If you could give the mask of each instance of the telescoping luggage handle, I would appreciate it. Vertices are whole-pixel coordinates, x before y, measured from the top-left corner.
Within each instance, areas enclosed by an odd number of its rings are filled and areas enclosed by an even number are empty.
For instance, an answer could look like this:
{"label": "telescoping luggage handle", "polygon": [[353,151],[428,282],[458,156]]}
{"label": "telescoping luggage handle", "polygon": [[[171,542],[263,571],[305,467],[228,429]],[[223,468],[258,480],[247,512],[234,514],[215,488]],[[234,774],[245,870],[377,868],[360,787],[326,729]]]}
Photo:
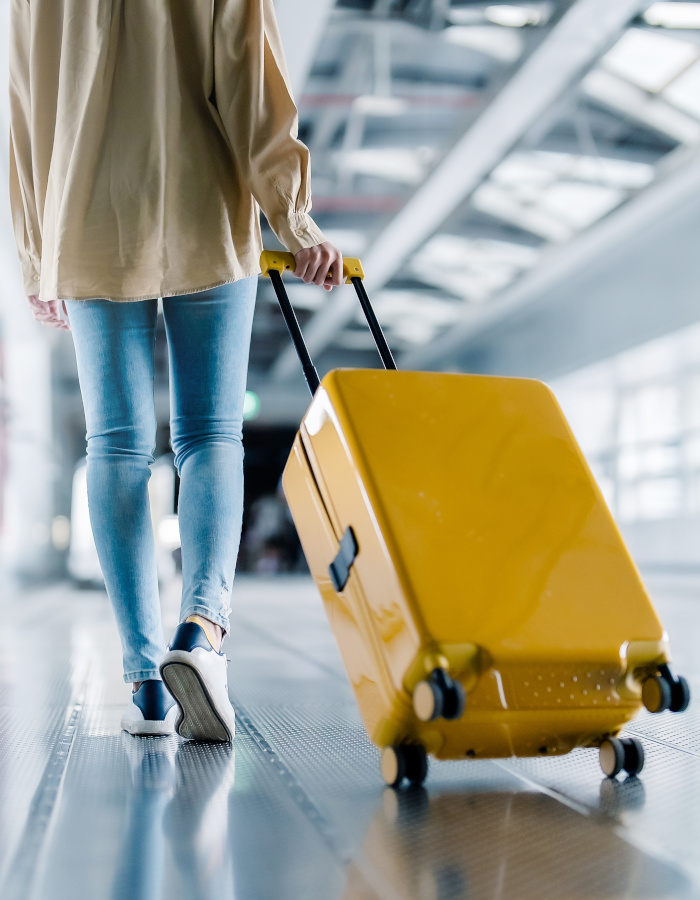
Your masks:
{"label": "telescoping luggage handle", "polygon": [[[286,270],[295,271],[295,259],[293,253],[270,251],[263,251],[260,262],[263,276],[270,277],[289,332],[302,366],[311,395],[315,394],[320,382],[319,376],[308,351],[295,313],[283,284],[282,273]],[[346,284],[353,284],[382,360],[386,369],[397,369],[396,364],[363,284],[364,273],[360,259],[343,258],[343,275]]]}

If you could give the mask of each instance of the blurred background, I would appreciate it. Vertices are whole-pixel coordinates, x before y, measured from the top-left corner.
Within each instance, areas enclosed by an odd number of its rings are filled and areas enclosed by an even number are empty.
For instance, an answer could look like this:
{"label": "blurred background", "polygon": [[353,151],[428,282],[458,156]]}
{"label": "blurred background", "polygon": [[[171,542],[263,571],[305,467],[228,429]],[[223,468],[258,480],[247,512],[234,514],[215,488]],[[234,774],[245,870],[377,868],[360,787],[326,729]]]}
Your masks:
{"label": "blurred background", "polygon": [[[649,570],[700,575],[700,3],[593,0],[495,3],[436,0],[275,0],[300,114],[300,136],[312,150],[315,219],[346,255],[363,257],[370,295],[401,367],[544,378],[554,388],[639,564]],[[41,581],[67,576],[81,586],[101,579],[89,527],[84,475],[85,430],[71,336],[35,325],[23,294],[9,212],[7,145],[0,147],[0,572],[6,579]],[[308,397],[270,285],[261,282],[254,328],[246,412],[246,509],[240,570],[268,575],[306,570],[278,481]],[[291,283],[290,293],[321,374],[336,366],[374,366],[379,363],[350,287],[326,293]],[[167,358],[163,328],[159,329],[156,388],[160,428],[151,489],[162,581],[175,577],[178,568],[177,483],[169,444]],[[6,41],[0,45],[0,127],[8,133]],[[7,35],[8,0],[0,0],[0,33]],[[266,245],[278,246],[268,230]]]}

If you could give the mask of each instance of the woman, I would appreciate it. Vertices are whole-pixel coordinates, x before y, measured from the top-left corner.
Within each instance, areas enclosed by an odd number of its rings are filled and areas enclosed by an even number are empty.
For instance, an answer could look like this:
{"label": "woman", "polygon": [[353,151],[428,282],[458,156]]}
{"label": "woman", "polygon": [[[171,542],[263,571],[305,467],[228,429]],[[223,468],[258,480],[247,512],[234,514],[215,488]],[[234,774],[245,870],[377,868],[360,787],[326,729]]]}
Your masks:
{"label": "woman", "polygon": [[[93,533],[123,645],[124,679],[135,686],[121,725],[132,734],[169,734],[176,728],[183,737],[227,741],[234,736],[234,714],[229,700],[221,641],[228,631],[229,598],[239,544],[242,513],[242,410],[260,250],[258,203],[281,242],[296,255],[296,276],[329,289],[341,283],[342,257],[311,220],[308,151],[297,139],[297,121],[271,0],[12,0],[10,78],[11,116],[11,201],[25,288],[34,317],[44,325],[72,331],[87,425],[88,495]],[[162,298],[170,357],[172,446],[181,480],[179,510],[183,568],[181,622],[167,652],[164,645],[147,487],[155,444],[153,353],[158,298]]]}

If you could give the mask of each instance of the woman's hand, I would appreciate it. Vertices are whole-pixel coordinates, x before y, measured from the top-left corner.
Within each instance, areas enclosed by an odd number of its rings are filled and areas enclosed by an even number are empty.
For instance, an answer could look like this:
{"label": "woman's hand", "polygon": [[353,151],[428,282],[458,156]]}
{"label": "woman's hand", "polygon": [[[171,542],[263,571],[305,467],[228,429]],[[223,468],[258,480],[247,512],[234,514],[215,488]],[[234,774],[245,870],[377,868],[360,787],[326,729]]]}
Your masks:
{"label": "woman's hand", "polygon": [[61,303],[63,307],[63,311],[67,319],[67,312],[64,301],[56,300],[46,302],[40,301],[37,295],[28,296],[28,300],[34,319],[44,325],[66,331],[70,331],[70,326],[67,321],[61,317]]}
{"label": "woman's hand", "polygon": [[295,254],[296,267],[293,274],[308,284],[313,283],[323,287],[330,292],[334,286],[340,286],[343,282],[343,260],[342,253],[328,241],[311,248],[304,249]]}

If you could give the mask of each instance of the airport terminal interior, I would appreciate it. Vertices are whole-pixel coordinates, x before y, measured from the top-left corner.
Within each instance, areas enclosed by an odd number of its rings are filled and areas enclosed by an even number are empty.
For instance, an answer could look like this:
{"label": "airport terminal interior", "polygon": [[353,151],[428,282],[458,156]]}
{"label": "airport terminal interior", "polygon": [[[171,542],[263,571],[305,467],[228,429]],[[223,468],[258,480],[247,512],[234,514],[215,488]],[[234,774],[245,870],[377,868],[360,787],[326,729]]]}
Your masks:
{"label": "airport terminal interior", "polygon": [[[670,641],[674,672],[687,678],[692,699],[682,713],[640,711],[620,732],[643,746],[644,766],[638,774],[605,775],[593,746],[558,755],[430,760],[424,784],[385,785],[379,748],[369,738],[319,592],[309,571],[280,480],[310,397],[269,280],[261,278],[254,322],[245,410],[245,510],[226,657],[237,732],[232,744],[132,736],[119,727],[130,689],[121,678],[121,647],[93,540],[87,503],[85,423],[71,335],[35,323],[23,293],[9,207],[7,152],[0,154],[0,896],[4,900],[227,898],[244,900],[525,900],[529,898],[700,898],[700,263],[700,2],[633,0],[274,0],[299,116],[299,134],[312,153],[313,215],[328,239],[364,265],[365,285],[400,370],[536,379],[551,387],[630,552]],[[169,638],[178,623],[182,567],[177,503],[179,483],[170,441],[167,341],[159,313],[154,386],[159,433],[149,487],[164,625]],[[376,368],[382,365],[351,285],[327,293],[285,276],[289,295],[321,377],[332,370]],[[7,41],[0,44],[0,123],[9,129]],[[7,35],[11,0],[0,0],[0,34]],[[469,604],[469,570],[463,572],[464,593],[453,602]],[[263,221],[265,246],[280,247]],[[567,624],[573,634],[582,626],[575,613]]]}

